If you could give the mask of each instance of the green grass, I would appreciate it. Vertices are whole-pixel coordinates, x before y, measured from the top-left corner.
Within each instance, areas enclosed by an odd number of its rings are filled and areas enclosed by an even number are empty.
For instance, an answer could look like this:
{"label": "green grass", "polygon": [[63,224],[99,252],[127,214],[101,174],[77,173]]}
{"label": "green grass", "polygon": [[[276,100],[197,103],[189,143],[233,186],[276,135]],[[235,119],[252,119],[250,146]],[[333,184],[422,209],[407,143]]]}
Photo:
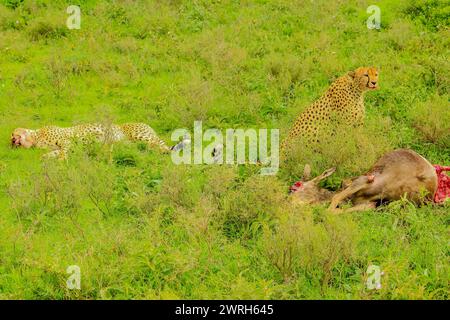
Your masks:
{"label": "green grass", "polygon": [[[0,257],[0,299],[167,299],[174,298],[197,299],[449,299],[449,205],[416,207],[402,200],[379,210],[336,216],[329,214],[323,206],[300,208],[291,206],[286,199],[287,187],[301,176],[304,163],[311,163],[314,175],[333,165],[339,166],[335,178],[327,182],[332,188],[344,178],[363,173],[383,152],[401,147],[414,149],[434,163],[450,165],[449,50],[449,0],[377,1],[381,9],[381,30],[366,29],[368,1],[198,1],[79,1],[82,13],[81,30],[65,28],[67,1],[36,1],[0,0]],[[367,118],[365,128],[331,143],[319,155],[306,149],[275,177],[262,177],[251,167],[217,166],[175,166],[167,156],[139,145],[118,144],[111,153],[100,145],[75,149],[69,161],[42,161],[43,150],[16,150],[9,147],[10,132],[16,127],[36,128],[51,124],[65,126],[94,121],[147,122],[168,142],[173,129],[193,126],[194,120],[202,120],[205,128],[280,128],[283,137],[298,113],[320,96],[334,79],[355,67],[375,65],[380,69],[380,90],[366,94]],[[368,290],[365,285],[368,265],[377,264],[383,272],[381,290]],[[66,267],[77,264],[81,269],[81,291],[66,289]]]}

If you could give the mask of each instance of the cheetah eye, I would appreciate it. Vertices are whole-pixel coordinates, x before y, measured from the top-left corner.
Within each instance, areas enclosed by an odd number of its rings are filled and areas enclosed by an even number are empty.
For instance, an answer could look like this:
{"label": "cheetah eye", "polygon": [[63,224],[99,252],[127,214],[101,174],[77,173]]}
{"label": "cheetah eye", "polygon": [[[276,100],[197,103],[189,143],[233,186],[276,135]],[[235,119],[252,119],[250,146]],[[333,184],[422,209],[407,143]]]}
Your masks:
{"label": "cheetah eye", "polygon": [[364,76],[368,77],[368,74],[364,74]]}

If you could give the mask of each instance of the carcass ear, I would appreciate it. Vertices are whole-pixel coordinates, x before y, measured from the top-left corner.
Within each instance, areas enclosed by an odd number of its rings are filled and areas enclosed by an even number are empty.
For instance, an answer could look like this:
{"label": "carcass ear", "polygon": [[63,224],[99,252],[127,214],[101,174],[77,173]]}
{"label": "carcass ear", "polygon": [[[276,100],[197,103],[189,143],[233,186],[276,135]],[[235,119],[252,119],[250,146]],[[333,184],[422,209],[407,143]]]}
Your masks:
{"label": "carcass ear", "polygon": [[336,168],[334,167],[331,168],[326,170],[320,175],[321,179],[327,178],[328,177],[332,175],[336,170]]}
{"label": "carcass ear", "polygon": [[322,180],[332,175],[336,170],[336,168],[334,167],[329,169],[328,169],[323,172],[323,173],[312,180],[313,181],[316,183],[317,183]]}
{"label": "carcass ear", "polygon": [[311,168],[309,164],[307,164],[304,166],[303,177],[303,181],[309,181],[311,177]]}

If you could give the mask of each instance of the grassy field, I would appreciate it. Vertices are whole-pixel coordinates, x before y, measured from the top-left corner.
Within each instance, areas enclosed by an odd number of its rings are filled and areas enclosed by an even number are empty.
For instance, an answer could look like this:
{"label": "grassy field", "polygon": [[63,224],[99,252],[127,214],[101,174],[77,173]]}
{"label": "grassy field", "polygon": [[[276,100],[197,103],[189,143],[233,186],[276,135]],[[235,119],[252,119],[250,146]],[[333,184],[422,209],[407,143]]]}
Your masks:
{"label": "grassy field", "polygon": [[[414,149],[434,163],[450,165],[449,43],[450,0],[390,1],[197,0],[121,1],[0,0],[0,299],[449,299],[449,205],[416,207],[402,200],[376,210],[342,215],[331,215],[323,206],[295,207],[286,200],[288,187],[300,177],[305,163],[310,163],[314,174],[335,165],[338,172],[324,184],[335,189],[344,178],[362,174],[383,152],[401,147]],[[366,126],[324,146],[321,153],[314,153],[306,147],[274,176],[261,176],[252,166],[201,165],[175,166],[169,157],[139,144],[118,144],[113,151],[101,144],[75,148],[68,161],[42,160],[45,151],[11,149],[9,139],[15,127],[37,128],[49,124],[67,126],[88,122],[147,122],[169,143],[171,132],[177,128],[192,128],[194,120],[202,120],[204,128],[280,128],[283,138],[297,115],[322,94],[333,80],[356,67],[374,65],[380,69],[380,90],[366,94]],[[68,30],[66,7],[73,3],[81,6],[81,30]],[[375,2],[381,9],[381,30],[368,30],[366,8]],[[81,267],[81,290],[68,290],[66,267],[73,265]],[[380,290],[367,289],[368,267],[373,264],[382,270]]]}

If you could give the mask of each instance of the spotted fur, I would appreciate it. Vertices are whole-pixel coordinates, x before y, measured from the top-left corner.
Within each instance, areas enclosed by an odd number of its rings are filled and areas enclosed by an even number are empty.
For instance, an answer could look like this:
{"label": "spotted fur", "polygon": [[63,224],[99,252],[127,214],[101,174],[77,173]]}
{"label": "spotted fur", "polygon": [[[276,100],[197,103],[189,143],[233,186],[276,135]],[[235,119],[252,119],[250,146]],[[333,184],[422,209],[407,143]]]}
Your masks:
{"label": "spotted fur", "polygon": [[337,79],[322,96],[319,100],[316,101],[303,112],[299,115],[294,124],[287,137],[284,141],[281,148],[282,154],[290,147],[294,144],[296,139],[301,137],[303,142],[318,143],[319,134],[324,133],[329,133],[333,125],[338,124],[344,124],[358,126],[363,123],[365,115],[364,96],[364,92],[378,88],[378,73],[375,67],[361,67]]}
{"label": "spotted fur", "polygon": [[11,139],[12,145],[28,148],[32,147],[54,149],[46,156],[53,157],[66,158],[71,145],[75,139],[84,143],[92,140],[112,143],[123,140],[146,142],[151,147],[156,146],[166,152],[171,149],[160,139],[152,128],[146,124],[142,123],[128,123],[120,125],[106,125],[95,123],[93,124],[87,124],[64,128],[55,126],[49,126],[35,130],[19,128],[13,132]]}

